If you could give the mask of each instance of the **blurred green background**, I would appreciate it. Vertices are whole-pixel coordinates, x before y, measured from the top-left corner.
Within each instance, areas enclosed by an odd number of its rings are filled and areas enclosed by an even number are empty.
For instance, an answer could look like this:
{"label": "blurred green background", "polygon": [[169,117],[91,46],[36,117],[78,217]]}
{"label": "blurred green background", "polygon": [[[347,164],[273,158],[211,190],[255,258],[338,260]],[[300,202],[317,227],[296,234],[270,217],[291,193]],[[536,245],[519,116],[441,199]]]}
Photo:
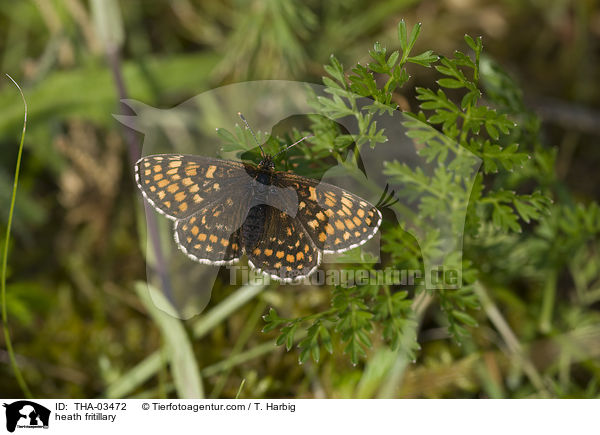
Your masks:
{"label": "blurred green background", "polygon": [[[426,310],[418,338],[421,349],[414,364],[404,362],[378,341],[356,367],[339,350],[319,361],[298,365],[298,353],[273,344],[274,334],[261,332],[268,306],[276,306],[292,317],[328,306],[328,290],[277,287],[239,289],[222,286],[214,290],[210,304],[201,316],[182,322],[155,311],[142,284],[146,271],[140,221],[144,218],[130,163],[133,144],[141,144],[142,136],[125,130],[110,114],[127,112],[118,103],[123,94],[157,107],[169,108],[209,88],[250,79],[286,79],[319,83],[332,53],[346,66],[368,62],[368,51],[376,40],[391,49],[398,49],[397,22],[423,23],[416,53],[428,50],[450,57],[456,48],[465,49],[463,35],[482,36],[486,55],[504,68],[522,88],[526,106],[540,117],[542,145],[553,153],[554,192],[572,209],[577,202],[588,208],[600,195],[600,8],[596,0],[441,0],[336,0],[324,2],[292,0],[175,1],[29,0],[0,3],[0,69],[21,84],[30,110],[8,262],[7,309],[16,358],[34,397],[297,397],[600,397],[600,243],[594,231],[557,255],[542,258],[544,269],[554,276],[553,300],[543,302],[544,281],[488,280],[488,293],[495,302],[472,332],[473,341],[459,347],[437,320],[437,307]],[[0,228],[4,239],[23,113],[20,97],[9,79],[0,80]],[[417,111],[414,86],[435,88],[436,70],[420,68],[395,99],[403,110]],[[12,371],[3,337],[0,341],[0,397],[23,397]],[[553,327],[539,325],[541,303],[551,303]],[[599,218],[583,208],[582,220]],[[483,271],[492,277],[505,273],[500,269]]]}

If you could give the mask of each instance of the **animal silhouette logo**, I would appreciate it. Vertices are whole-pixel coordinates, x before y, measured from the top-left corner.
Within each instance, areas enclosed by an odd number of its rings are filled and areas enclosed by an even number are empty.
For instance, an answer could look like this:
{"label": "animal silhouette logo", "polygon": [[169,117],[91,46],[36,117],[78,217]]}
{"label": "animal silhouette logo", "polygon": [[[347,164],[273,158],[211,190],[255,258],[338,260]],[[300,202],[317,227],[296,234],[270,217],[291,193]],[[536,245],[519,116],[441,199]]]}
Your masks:
{"label": "animal silhouette logo", "polygon": [[6,418],[6,427],[9,432],[14,432],[16,428],[48,428],[51,411],[45,407],[34,402],[25,400],[21,400],[8,404],[4,403]]}
{"label": "animal silhouette logo", "polygon": [[[274,132],[276,127],[284,131],[292,126],[300,131],[308,131],[305,125],[334,123],[342,134],[332,138],[314,129],[310,131],[319,139],[313,146],[321,151],[323,163],[333,165],[323,173],[302,169],[301,159],[285,170],[319,179],[323,186],[334,185],[363,199],[382,213],[388,231],[406,232],[415,240],[421,250],[423,269],[417,271],[427,289],[457,289],[462,285],[462,245],[467,208],[481,159],[432,127],[398,110],[373,113],[372,100],[357,97],[356,103],[386,139],[369,146],[354,117],[328,113],[314,106],[320,98],[329,98],[328,89],[322,86],[299,82],[267,80],[232,84],[207,91],[168,109],[155,108],[134,100],[121,100],[135,115],[113,115],[117,120],[144,135],[143,155],[198,155],[208,159],[240,160],[238,142],[245,142],[245,127],[238,125],[238,112],[252,114],[252,124],[263,144],[266,132]],[[155,300],[157,306],[173,315],[188,319],[202,311],[208,303],[219,269],[210,264],[229,261],[225,256],[207,265],[182,261],[177,242],[187,241],[187,237],[202,249],[205,242],[195,243],[194,234],[171,242],[149,237],[147,243],[150,260],[147,264],[147,283],[163,290],[168,304]],[[381,231],[373,231],[371,240],[362,247],[360,253],[329,254],[330,249],[323,249],[322,263],[378,263],[382,259],[380,249]],[[168,211],[186,209],[190,204],[177,201],[176,195],[183,197],[181,186],[172,186],[173,192],[164,192]],[[156,219],[152,207],[146,209],[148,227],[168,231],[168,220]],[[147,184],[159,191],[152,181],[164,183],[163,178],[167,171],[177,172],[179,168],[165,167],[165,174],[153,173],[152,165],[142,170],[153,177]],[[342,147],[345,152],[335,155],[335,140],[356,142],[355,147]],[[435,155],[431,153],[433,143],[446,151]],[[202,173],[215,177],[217,166],[209,163],[211,171]],[[231,246],[230,241],[213,235],[223,245]],[[313,263],[301,266],[303,270],[313,270]],[[269,256],[270,249],[256,254]],[[209,238],[209,234],[199,232],[197,236]],[[202,261],[208,257],[191,254]],[[294,270],[298,260],[288,266]],[[281,251],[285,260],[288,253]],[[238,282],[234,271],[233,282]],[[301,202],[294,196],[296,205]],[[194,231],[194,224],[187,228]],[[316,123],[318,117],[325,119]]]}

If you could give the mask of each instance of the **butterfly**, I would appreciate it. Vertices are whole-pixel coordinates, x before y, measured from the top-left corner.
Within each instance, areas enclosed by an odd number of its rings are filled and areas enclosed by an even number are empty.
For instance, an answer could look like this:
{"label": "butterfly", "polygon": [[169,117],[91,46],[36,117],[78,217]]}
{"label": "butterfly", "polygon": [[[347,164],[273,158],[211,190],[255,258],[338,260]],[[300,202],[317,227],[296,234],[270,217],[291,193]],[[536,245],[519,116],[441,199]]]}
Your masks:
{"label": "butterfly", "polygon": [[[275,170],[274,157],[264,153],[259,143],[263,158],[258,165],[242,162],[193,155],[175,154],[148,155],[138,160],[135,165],[136,182],[144,197],[159,213],[174,221],[174,237],[179,249],[195,262],[216,265],[236,263],[245,253],[250,266],[284,283],[299,280],[312,274],[320,264],[324,253],[340,253],[364,244],[376,234],[382,222],[382,216],[379,210],[364,199],[339,187],[289,172]],[[301,142],[304,138],[282,151]]]}

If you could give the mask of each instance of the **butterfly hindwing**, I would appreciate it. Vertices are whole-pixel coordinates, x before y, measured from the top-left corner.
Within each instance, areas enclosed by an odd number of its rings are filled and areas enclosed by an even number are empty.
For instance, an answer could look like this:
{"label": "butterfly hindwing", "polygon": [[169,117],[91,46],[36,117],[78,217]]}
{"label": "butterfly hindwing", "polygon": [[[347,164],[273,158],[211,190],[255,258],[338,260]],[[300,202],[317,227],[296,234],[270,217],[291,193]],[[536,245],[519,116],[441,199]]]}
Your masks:
{"label": "butterfly hindwing", "polygon": [[284,281],[293,281],[309,275],[315,271],[321,260],[320,251],[306,232],[300,222],[285,212],[266,205],[266,215],[264,233],[260,240],[247,254],[251,266],[258,269],[274,278]]}
{"label": "butterfly hindwing", "polygon": [[206,206],[187,218],[175,221],[175,240],[181,250],[189,257],[196,261],[215,265],[231,263],[239,259],[243,252],[240,240],[240,228],[246,216],[248,198],[247,194],[244,198],[240,198],[236,201],[226,196]]}

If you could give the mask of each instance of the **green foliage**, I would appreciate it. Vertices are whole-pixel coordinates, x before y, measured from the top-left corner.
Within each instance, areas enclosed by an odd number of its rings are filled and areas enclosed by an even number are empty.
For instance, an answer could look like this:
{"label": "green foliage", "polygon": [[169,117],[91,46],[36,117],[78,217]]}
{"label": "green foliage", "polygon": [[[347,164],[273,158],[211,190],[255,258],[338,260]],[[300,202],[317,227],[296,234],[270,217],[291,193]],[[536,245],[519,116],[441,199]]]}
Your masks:
{"label": "green foliage", "polygon": [[[21,83],[29,105],[29,121],[9,249],[5,305],[16,359],[35,397],[172,397],[198,394],[203,386],[207,397],[599,397],[600,210],[598,204],[596,128],[586,123],[587,105],[594,105],[598,95],[595,13],[563,14],[578,2],[503,2],[493,12],[512,18],[499,26],[487,26],[490,11],[480,5],[469,8],[469,33],[480,28],[489,44],[484,53],[481,38],[464,37],[464,9],[452,1],[424,9],[420,0],[264,1],[91,2],[71,0],[43,2],[5,2],[0,5],[2,68]],[[308,126],[267,139],[270,152],[313,132],[310,145],[291,148],[276,166],[318,179],[337,160],[340,167],[357,170],[347,153],[358,143],[362,156],[383,144],[389,134],[374,120],[402,107],[404,127],[433,171],[418,171],[400,162],[388,161],[384,171],[411,188],[396,193],[402,201],[414,201],[411,219],[425,230],[419,241],[384,210],[382,266],[423,271],[425,255],[440,253],[441,230],[431,223],[432,217],[468,203],[466,218],[451,222],[463,236],[463,256],[445,259],[444,266],[462,265],[462,289],[451,291],[425,291],[422,286],[229,286],[222,270],[206,311],[196,318],[172,323],[135,287],[153,264],[150,251],[145,265],[144,216],[122,144],[126,136],[110,114],[120,112],[114,76],[102,44],[114,36],[121,46],[119,70],[130,97],[166,109],[206,89],[241,79],[280,78],[315,82],[325,73],[326,98],[315,99]],[[0,197],[2,234],[6,228],[22,117],[20,101],[12,86],[0,87]],[[226,151],[257,162],[258,154],[249,132],[239,128],[219,135]],[[0,385],[9,398],[23,394],[8,363],[0,365]],[[98,30],[98,7],[120,7],[122,23],[107,19]],[[360,127],[356,135],[347,135],[334,120],[352,116]],[[556,32],[556,21],[567,18],[577,37],[564,44],[564,32]],[[349,263],[364,261],[365,253],[357,249],[340,257]],[[417,14],[427,24],[408,27],[399,18]],[[482,162],[476,180],[464,183],[473,168],[473,154]],[[268,305],[264,334],[258,326]],[[530,27],[531,19],[542,17],[540,26]],[[115,193],[101,195],[111,183]],[[113,166],[102,166],[107,154]],[[534,103],[545,123],[530,107]],[[72,154],[63,152],[66,139]],[[428,48],[447,54],[440,58]],[[510,75],[500,65],[511,65]]]}
{"label": "green foliage", "polygon": [[[481,159],[483,174],[505,174],[529,164],[530,156],[515,142],[504,143],[519,126],[508,114],[482,103],[479,63],[483,46],[480,38],[465,37],[466,43],[473,52],[473,59],[461,51],[456,51],[453,58],[438,58],[431,50],[412,57],[411,52],[420,31],[420,25],[415,25],[409,37],[403,20],[398,27],[400,51],[389,52],[378,42],[369,53],[372,59],[366,66],[356,64],[347,78],[340,62],[333,55],[325,69],[329,76],[322,78],[330,97],[317,97],[314,107],[320,113],[334,120],[351,115],[357,120],[359,133],[354,136],[338,135],[330,128],[329,134],[322,134],[329,124],[317,123],[315,143],[324,137],[335,145],[335,152],[340,154],[350,145],[374,147],[386,140],[384,131],[378,128],[373,114],[391,113],[398,108],[393,102],[394,93],[410,80],[405,64],[412,63],[427,67],[433,66],[442,77],[437,82],[439,89],[416,88],[420,111],[410,115],[404,123],[410,138],[424,145],[418,152],[429,163],[437,164],[432,174],[425,174],[421,168],[412,169],[400,162],[385,162],[385,172],[391,180],[413,188],[397,194],[419,202],[417,219],[427,238],[418,249],[412,240],[406,238],[402,227],[384,227],[385,241],[382,249],[391,255],[389,264],[422,268],[421,260],[426,253],[435,256],[440,242],[438,229],[427,221],[441,214],[456,215],[456,210],[468,208],[467,231],[476,238],[484,227],[491,225],[491,232],[522,232],[522,223],[532,224],[547,213],[551,200],[540,191],[518,194],[512,190],[505,190],[501,184],[483,187],[483,175],[477,175],[474,187],[469,182],[475,161],[473,155]],[[426,290],[419,284],[410,293],[386,286],[357,286],[351,287],[334,287],[330,308],[324,312],[297,318],[280,318],[273,309],[265,317],[265,331],[279,330],[278,344],[284,344],[290,349],[299,330],[304,329],[308,335],[298,344],[301,363],[310,355],[318,362],[322,346],[331,351],[330,340],[341,342],[353,365],[366,356],[374,334],[380,335],[392,350],[401,349],[411,359],[415,358],[416,342],[403,339],[414,331],[417,325],[412,316],[412,299]],[[474,311],[480,306],[471,286],[480,272],[476,262],[463,258],[463,284],[460,290],[434,292],[450,334],[458,341],[463,341],[478,324]],[[459,215],[452,221],[452,233],[463,232],[464,217]],[[369,97],[373,102],[361,108],[356,101],[361,97]],[[458,258],[446,259],[448,266],[457,264]],[[447,95],[446,88],[453,91],[452,99]]]}
{"label": "green foliage", "polygon": [[[330,76],[322,78],[327,93],[331,94],[332,98],[318,97],[315,106],[319,113],[334,120],[349,116],[356,117],[359,129],[359,133],[354,137],[347,135],[339,135],[333,140],[338,152],[354,144],[359,147],[367,142],[371,148],[387,140],[382,130],[377,130],[377,125],[373,118],[374,113],[390,113],[398,107],[392,101],[393,93],[408,81],[409,75],[406,69],[406,63],[413,63],[428,67],[438,59],[430,50],[413,57],[410,54],[420,30],[420,23],[414,27],[409,40],[407,40],[406,27],[403,20],[399,26],[402,56],[399,51],[395,51],[388,55],[387,50],[377,42],[369,53],[373,61],[364,66],[358,64],[352,68],[352,72],[347,79],[344,70],[340,62],[332,55],[330,59],[330,64],[323,67]],[[372,103],[363,108],[359,109],[356,101],[362,97],[372,98]],[[387,78],[383,86],[377,83],[375,73]],[[327,139],[320,134],[315,139],[317,145]]]}
{"label": "green foliage", "polygon": [[174,385],[180,398],[196,399],[204,397],[202,382],[190,340],[181,321],[175,317],[166,313],[167,307],[174,311],[165,297],[160,291],[145,283],[139,281],[136,285],[136,291],[140,299],[161,330],[170,355]]}
{"label": "green foliage", "polygon": [[[10,202],[6,227],[6,233],[3,240],[2,259],[0,267],[0,292],[1,310],[2,326],[5,345],[10,362],[12,370],[22,392],[27,397],[31,399],[32,395],[26,382],[22,374],[21,369],[17,363],[8,326],[8,309],[7,288],[8,260],[12,223],[14,212],[22,158],[26,130],[27,122],[27,102],[20,86],[8,75],[6,75],[13,83],[18,90],[24,106],[24,114],[23,125],[20,140],[15,168],[15,173]],[[23,317],[23,312],[20,316]]]}

